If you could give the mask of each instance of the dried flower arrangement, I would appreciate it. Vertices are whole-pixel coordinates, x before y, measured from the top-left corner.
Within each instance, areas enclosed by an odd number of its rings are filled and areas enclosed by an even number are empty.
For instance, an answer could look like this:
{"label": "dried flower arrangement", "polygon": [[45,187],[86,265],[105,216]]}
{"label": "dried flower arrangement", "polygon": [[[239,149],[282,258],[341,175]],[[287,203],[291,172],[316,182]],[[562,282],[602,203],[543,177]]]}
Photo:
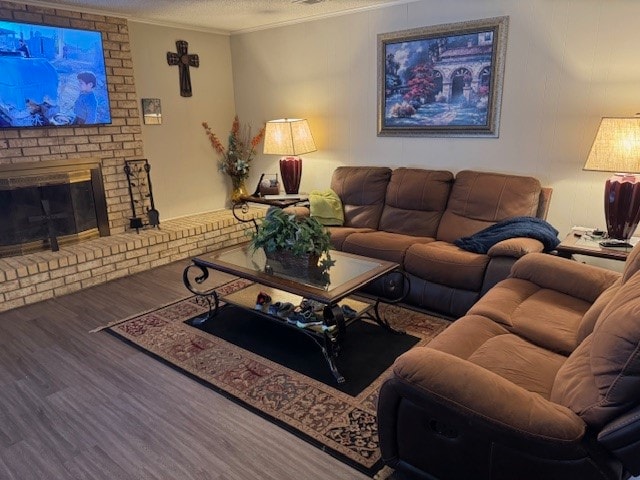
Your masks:
{"label": "dried flower arrangement", "polygon": [[250,163],[256,153],[255,149],[264,136],[265,129],[264,125],[257,135],[251,137],[251,125],[241,127],[237,114],[233,122],[231,131],[228,136],[228,148],[225,149],[218,137],[212,131],[207,122],[202,123],[208,137],[214,149],[221,157],[219,164],[219,170],[227,174],[233,179],[245,180],[249,174]]}

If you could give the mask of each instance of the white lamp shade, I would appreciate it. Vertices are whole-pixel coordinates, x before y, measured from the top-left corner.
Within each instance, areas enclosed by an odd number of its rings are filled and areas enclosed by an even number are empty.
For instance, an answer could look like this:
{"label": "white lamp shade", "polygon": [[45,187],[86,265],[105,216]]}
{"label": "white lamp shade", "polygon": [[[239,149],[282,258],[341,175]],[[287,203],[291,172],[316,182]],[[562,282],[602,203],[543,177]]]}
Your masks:
{"label": "white lamp shade", "polygon": [[589,170],[627,173],[640,173],[640,117],[620,118],[604,117],[602,120],[583,170]]}
{"label": "white lamp shade", "polygon": [[316,147],[307,121],[306,119],[280,119],[268,121],[266,125],[263,154],[271,154],[295,156],[311,152],[316,151]]}

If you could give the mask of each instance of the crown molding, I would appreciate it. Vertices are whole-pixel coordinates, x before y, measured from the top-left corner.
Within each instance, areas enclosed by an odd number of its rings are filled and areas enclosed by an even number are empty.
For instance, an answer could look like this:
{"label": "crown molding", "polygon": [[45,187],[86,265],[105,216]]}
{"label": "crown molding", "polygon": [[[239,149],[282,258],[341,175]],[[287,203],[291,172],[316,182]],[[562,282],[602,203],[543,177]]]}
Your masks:
{"label": "crown molding", "polygon": [[69,11],[120,18],[136,23],[148,24],[158,26],[228,36],[237,35],[261,31],[331,18],[367,11],[376,10],[393,6],[418,2],[422,0],[396,0],[388,3],[358,7],[347,10],[314,15],[302,18],[272,23],[250,28],[234,30],[224,30],[176,22],[170,22],[159,20],[103,9],[72,5],[68,5],[36,0],[4,0],[8,3],[27,5],[63,11]]}

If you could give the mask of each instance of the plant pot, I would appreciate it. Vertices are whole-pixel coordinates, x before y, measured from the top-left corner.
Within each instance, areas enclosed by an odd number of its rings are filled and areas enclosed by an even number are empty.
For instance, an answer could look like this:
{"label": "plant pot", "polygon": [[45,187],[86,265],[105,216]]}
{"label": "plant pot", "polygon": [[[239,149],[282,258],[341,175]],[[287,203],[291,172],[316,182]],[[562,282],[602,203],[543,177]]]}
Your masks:
{"label": "plant pot", "polygon": [[295,256],[291,250],[277,250],[272,252],[265,252],[267,259],[277,262],[277,265],[272,262],[269,263],[274,270],[274,271],[278,271],[280,266],[284,272],[293,274],[297,273],[305,275],[319,269],[318,264],[320,258],[318,255],[308,254]]}

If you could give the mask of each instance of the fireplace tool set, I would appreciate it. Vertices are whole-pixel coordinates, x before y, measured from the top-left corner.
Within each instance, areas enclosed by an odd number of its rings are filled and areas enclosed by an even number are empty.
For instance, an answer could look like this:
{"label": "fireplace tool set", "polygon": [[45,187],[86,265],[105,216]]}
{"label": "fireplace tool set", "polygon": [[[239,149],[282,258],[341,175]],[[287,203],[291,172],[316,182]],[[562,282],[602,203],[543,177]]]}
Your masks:
{"label": "fireplace tool set", "polygon": [[159,212],[155,207],[151,179],[150,173],[151,167],[146,159],[125,161],[124,170],[127,176],[129,194],[132,212],[129,227],[139,233],[140,228],[148,227],[159,227],[160,222],[159,217]]}

